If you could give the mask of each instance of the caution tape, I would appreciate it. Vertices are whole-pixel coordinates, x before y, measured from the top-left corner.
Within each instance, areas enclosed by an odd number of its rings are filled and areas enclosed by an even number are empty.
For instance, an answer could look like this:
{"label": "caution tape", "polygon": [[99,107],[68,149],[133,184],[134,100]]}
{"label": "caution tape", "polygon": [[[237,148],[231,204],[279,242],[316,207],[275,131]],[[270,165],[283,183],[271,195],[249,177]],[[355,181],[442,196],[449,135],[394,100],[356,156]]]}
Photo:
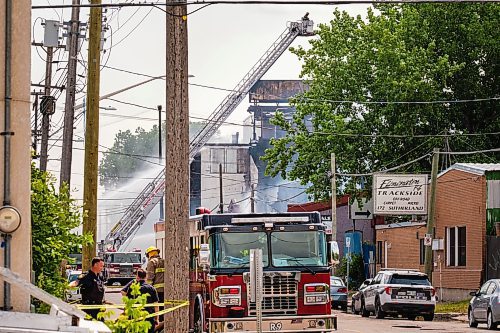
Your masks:
{"label": "caution tape", "polygon": [[160,311],[149,315],[145,317],[143,317],[137,320],[142,320],[158,316],[174,311],[185,306],[189,305],[189,301],[186,301],[182,303],[173,307],[166,309]]}
{"label": "caution tape", "polygon": [[[75,306],[80,309],[82,310],[93,309],[118,309],[125,308],[126,304],[113,304],[91,305],[86,305],[80,304]],[[138,304],[134,304],[133,307],[141,307],[139,306],[148,307],[157,307],[168,305],[174,305],[178,306],[178,305],[186,303],[189,304],[189,301],[181,300],[167,300],[162,303],[159,302],[146,304],[144,305]]]}

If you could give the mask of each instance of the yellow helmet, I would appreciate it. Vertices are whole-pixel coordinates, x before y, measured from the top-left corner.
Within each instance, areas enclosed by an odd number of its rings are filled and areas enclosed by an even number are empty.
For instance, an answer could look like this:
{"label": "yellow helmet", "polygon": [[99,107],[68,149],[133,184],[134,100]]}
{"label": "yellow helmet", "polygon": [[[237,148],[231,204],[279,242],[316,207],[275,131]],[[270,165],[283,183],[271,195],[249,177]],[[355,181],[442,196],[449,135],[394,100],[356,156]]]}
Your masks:
{"label": "yellow helmet", "polygon": [[157,247],[153,246],[149,246],[151,247],[148,247],[145,251],[146,256],[149,256],[149,253],[153,251],[157,251],[159,254],[160,250]]}

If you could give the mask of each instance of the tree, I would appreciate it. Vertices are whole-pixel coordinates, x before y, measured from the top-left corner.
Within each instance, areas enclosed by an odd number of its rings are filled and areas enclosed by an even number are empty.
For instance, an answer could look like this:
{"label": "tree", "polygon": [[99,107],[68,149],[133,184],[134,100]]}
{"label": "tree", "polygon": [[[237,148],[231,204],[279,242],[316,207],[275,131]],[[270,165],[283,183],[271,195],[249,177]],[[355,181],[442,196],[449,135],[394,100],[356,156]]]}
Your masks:
{"label": "tree", "polygon": [[[316,199],[330,198],[330,155],[335,152],[337,161],[337,173],[362,174],[380,171],[422,158],[397,170],[408,172],[430,171],[430,158],[425,157],[436,147],[445,147],[457,151],[497,148],[500,144],[500,135],[465,135],[500,131],[500,112],[498,101],[490,98],[499,96],[499,70],[500,44],[496,35],[500,19],[500,4],[404,4],[377,6],[378,12],[369,9],[366,20],[336,10],[330,24],[319,25],[318,39],[311,40],[311,49],[297,48],[291,50],[304,62],[301,75],[309,84],[310,90],[294,99],[297,110],[290,122],[279,112],[272,122],[288,132],[285,137],[271,140],[273,147],[267,150],[264,159],[269,162],[266,172],[272,176],[279,174],[288,179],[299,179],[303,185],[309,184],[308,193]],[[360,177],[338,177],[338,190],[352,193],[358,186]],[[454,156],[455,161],[470,161],[485,160],[484,156],[462,156]],[[484,99],[484,101],[451,103],[433,101],[468,100]],[[487,161],[498,161],[500,156],[489,154]]]}
{"label": "tree", "polygon": [[[99,168],[100,182],[106,188],[113,188],[122,185],[132,178],[133,174],[149,166],[158,164],[159,148],[158,127],[156,124],[149,132],[140,127],[137,128],[133,134],[130,130],[124,131],[120,131],[116,134],[113,146],[105,152],[104,157],[101,161]],[[192,138],[204,124],[203,122],[190,122],[190,137]],[[164,142],[164,137],[165,129],[162,125],[162,142]]]}
{"label": "tree", "polygon": [[[68,282],[63,278],[61,263],[68,261],[70,253],[77,253],[82,245],[90,243],[93,239],[88,235],[78,235],[72,231],[81,225],[82,217],[74,199],[70,198],[67,186],[63,187],[57,195],[55,185],[56,179],[49,173],[40,171],[32,163],[31,172],[31,203],[32,253],[33,267],[37,286],[55,296],[62,298]],[[39,311],[46,311],[47,307],[39,305]]]}
{"label": "tree", "polygon": [[[364,264],[363,258],[361,254],[351,254],[350,256],[351,258],[349,264],[349,290],[357,290],[362,283],[365,279]],[[342,277],[347,283],[347,267],[348,255],[342,258],[340,267],[336,270],[335,274],[340,277]]]}

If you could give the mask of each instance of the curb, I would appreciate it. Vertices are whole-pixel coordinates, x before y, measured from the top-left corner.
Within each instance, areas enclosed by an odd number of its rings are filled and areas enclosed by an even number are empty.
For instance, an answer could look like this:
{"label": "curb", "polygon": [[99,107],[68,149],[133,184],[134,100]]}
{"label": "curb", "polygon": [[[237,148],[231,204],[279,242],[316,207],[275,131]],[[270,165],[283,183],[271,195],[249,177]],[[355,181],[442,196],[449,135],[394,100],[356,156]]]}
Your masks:
{"label": "curb", "polygon": [[437,321],[456,321],[468,323],[468,319],[466,314],[458,313],[435,313],[434,320]]}

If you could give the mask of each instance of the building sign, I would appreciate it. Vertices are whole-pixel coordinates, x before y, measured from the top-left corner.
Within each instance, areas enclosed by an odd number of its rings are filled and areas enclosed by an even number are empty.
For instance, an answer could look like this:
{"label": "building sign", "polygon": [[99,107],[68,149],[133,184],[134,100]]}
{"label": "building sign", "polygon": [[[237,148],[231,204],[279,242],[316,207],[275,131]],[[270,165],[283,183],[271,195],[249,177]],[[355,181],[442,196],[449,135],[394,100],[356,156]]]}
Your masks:
{"label": "building sign", "polygon": [[374,214],[379,215],[427,215],[427,183],[428,175],[417,175],[381,174],[379,175],[374,175],[373,189],[374,207]]}
{"label": "building sign", "polygon": [[326,225],[325,233],[331,235],[332,233],[332,222],[331,215],[321,215],[321,219],[322,223]]}

